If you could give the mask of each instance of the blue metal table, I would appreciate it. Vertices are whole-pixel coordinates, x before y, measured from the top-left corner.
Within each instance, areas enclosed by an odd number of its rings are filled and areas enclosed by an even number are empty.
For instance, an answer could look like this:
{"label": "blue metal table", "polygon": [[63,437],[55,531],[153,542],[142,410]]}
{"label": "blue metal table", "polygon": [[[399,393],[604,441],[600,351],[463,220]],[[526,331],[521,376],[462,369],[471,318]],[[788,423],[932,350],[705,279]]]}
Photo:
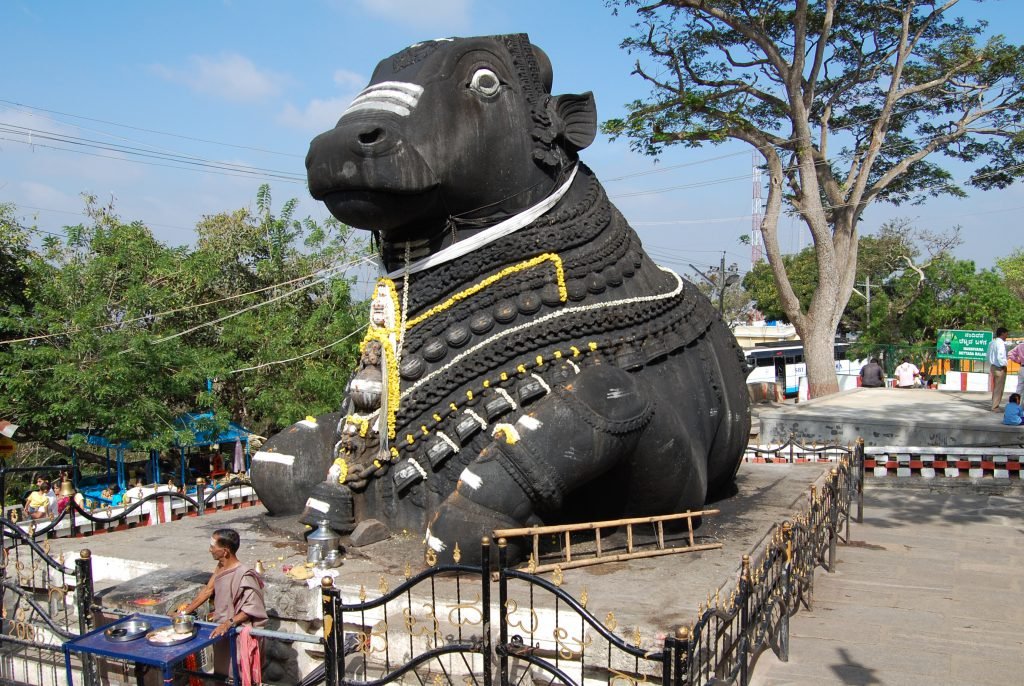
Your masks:
{"label": "blue metal table", "polygon": [[138,671],[139,664],[161,668],[164,684],[171,684],[173,667],[191,655],[216,642],[227,638],[229,642],[235,683],[239,683],[235,655],[235,629],[230,630],[226,637],[210,637],[215,624],[197,621],[198,632],[191,640],[177,645],[164,647],[152,644],[143,638],[127,642],[117,642],[107,639],[104,634],[106,630],[133,619],[146,620],[154,630],[171,624],[171,618],[153,615],[134,614],[75,638],[63,644],[68,686],[73,686],[71,663],[71,653],[75,652],[126,660],[135,663]]}

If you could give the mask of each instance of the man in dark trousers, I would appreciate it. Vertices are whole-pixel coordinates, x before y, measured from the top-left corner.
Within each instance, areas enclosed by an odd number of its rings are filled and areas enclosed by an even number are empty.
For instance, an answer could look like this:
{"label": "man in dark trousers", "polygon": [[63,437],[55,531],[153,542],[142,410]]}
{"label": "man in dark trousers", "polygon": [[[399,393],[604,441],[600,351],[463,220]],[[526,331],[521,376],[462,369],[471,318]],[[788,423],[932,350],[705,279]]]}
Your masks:
{"label": "man in dark trousers", "polygon": [[881,387],[885,387],[884,373],[876,357],[872,359],[860,369],[861,386],[870,388]]}

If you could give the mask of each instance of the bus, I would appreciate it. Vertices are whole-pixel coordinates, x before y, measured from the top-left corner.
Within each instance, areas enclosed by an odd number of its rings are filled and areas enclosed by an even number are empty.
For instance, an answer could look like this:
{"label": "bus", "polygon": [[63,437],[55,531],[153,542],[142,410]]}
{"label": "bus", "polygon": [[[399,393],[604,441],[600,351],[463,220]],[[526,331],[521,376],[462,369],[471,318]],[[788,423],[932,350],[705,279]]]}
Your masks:
{"label": "bus", "polygon": [[[747,378],[747,384],[778,384],[788,398],[799,394],[800,379],[806,377],[806,365],[804,361],[802,342],[797,341],[757,343],[755,347],[744,350],[746,361],[751,370]],[[864,361],[858,360],[847,360],[846,355],[850,344],[846,342],[836,342],[834,346],[835,369],[838,375],[857,375]]]}

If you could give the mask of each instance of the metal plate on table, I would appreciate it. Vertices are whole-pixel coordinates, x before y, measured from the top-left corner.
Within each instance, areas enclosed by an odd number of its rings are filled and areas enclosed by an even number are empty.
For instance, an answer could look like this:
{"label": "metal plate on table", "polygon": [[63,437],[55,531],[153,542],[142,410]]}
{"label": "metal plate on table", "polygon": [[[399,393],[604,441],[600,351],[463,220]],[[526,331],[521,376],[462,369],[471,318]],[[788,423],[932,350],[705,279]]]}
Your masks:
{"label": "metal plate on table", "polygon": [[107,640],[115,642],[127,642],[139,639],[146,635],[152,627],[150,623],[144,620],[136,619],[118,623],[118,624],[105,630],[104,634]]}
{"label": "metal plate on table", "polygon": [[167,626],[149,632],[146,636],[147,642],[154,646],[163,647],[175,646],[192,640],[196,635],[198,631],[198,627],[194,627],[192,631],[185,633],[175,632],[173,626]]}

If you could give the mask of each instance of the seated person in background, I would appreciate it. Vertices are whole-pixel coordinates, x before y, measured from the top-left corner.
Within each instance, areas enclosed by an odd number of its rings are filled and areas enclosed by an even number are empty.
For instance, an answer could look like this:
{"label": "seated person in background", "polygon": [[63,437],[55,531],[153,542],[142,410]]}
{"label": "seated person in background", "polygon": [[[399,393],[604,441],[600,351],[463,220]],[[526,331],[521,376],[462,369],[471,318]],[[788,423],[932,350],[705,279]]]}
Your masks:
{"label": "seated person in background", "polygon": [[898,388],[913,388],[917,386],[917,381],[920,377],[920,371],[918,367],[911,362],[909,357],[903,357],[902,364],[895,368],[895,373]]}
{"label": "seated person in background", "polygon": [[46,494],[45,481],[42,481],[43,486],[38,483],[35,489],[31,492],[26,500],[24,509],[27,516],[32,519],[38,519],[46,517],[49,509],[49,499]]}
{"label": "seated person in background", "polygon": [[1003,424],[1008,425],[1019,425],[1024,424],[1024,411],[1021,407],[1021,395],[1013,392],[1010,396],[1004,412]]}
{"label": "seated person in background", "polygon": [[884,373],[876,357],[872,359],[860,369],[860,373],[861,383],[862,387],[885,387]]}
{"label": "seated person in background", "polygon": [[137,478],[134,483],[133,487],[126,490],[123,497],[123,502],[126,503],[140,500],[143,496],[143,485],[142,480]]}
{"label": "seated person in background", "polygon": [[58,514],[58,498],[53,488],[53,485],[47,482],[46,487],[45,494],[48,500],[48,512],[51,517],[56,517]]}

